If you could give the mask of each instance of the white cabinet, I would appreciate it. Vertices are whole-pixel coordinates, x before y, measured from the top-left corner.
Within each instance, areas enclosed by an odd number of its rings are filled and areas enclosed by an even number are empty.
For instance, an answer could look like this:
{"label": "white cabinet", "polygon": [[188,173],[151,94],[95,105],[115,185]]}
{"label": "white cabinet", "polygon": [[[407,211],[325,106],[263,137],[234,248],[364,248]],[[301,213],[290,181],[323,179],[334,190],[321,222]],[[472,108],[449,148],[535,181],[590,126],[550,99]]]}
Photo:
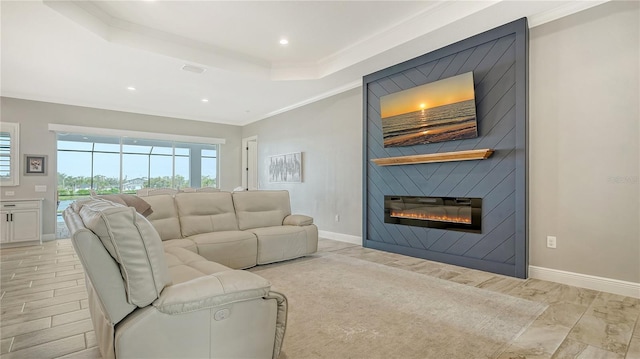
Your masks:
{"label": "white cabinet", "polygon": [[41,215],[42,203],[42,199],[33,199],[29,200],[22,200],[2,201],[0,208],[0,221],[2,228],[0,231],[0,243],[11,243],[36,241],[41,242],[42,214]]}

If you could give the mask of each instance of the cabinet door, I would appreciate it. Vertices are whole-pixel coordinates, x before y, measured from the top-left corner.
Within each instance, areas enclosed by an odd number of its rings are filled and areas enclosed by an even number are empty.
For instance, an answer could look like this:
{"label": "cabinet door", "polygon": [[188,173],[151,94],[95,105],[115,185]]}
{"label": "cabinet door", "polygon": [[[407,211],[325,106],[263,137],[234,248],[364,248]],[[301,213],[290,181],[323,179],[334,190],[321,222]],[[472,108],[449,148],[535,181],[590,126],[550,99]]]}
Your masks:
{"label": "cabinet door", "polygon": [[9,220],[10,216],[9,211],[0,211],[0,242],[4,243],[10,241],[10,228],[11,222],[9,222]]}
{"label": "cabinet door", "polygon": [[14,242],[26,241],[39,240],[40,224],[38,210],[33,209],[33,210],[26,209],[24,210],[15,210],[11,211],[12,236],[11,241]]}

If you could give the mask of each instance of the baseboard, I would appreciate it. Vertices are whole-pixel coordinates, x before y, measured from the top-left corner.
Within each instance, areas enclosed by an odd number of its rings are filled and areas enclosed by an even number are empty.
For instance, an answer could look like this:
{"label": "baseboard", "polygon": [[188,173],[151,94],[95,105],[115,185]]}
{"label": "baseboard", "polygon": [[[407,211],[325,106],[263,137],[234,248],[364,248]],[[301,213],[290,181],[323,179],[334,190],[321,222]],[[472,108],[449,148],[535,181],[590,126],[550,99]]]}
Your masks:
{"label": "baseboard", "polygon": [[319,237],[349,243],[353,244],[362,245],[362,237],[358,236],[349,235],[345,234],[319,230]]}
{"label": "baseboard", "polygon": [[56,240],[56,235],[54,234],[44,234],[41,236],[41,240],[44,242],[47,241],[51,241]]}
{"label": "baseboard", "polygon": [[631,282],[595,276],[559,270],[534,266],[529,266],[529,277],[537,279],[546,280],[569,285],[606,292],[636,298],[640,298],[640,283]]}

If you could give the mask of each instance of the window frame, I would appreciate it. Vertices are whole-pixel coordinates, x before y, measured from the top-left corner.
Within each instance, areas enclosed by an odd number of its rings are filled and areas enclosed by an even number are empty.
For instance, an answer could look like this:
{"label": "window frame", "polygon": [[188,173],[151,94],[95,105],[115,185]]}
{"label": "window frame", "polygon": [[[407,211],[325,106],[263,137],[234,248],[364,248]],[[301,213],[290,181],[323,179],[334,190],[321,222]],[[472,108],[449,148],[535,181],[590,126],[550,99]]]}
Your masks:
{"label": "window frame", "polygon": [[19,123],[0,122],[0,132],[5,132],[9,133],[10,142],[9,147],[9,155],[7,156],[9,159],[9,177],[0,177],[0,185],[5,186],[19,186],[20,173],[19,144],[20,135]]}

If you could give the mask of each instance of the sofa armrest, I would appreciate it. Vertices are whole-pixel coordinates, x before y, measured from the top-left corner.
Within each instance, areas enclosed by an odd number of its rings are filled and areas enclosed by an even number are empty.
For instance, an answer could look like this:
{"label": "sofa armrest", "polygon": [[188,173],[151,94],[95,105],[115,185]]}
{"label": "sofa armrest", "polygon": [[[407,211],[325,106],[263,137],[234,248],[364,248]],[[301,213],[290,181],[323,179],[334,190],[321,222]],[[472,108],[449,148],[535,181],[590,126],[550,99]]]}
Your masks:
{"label": "sofa armrest", "polygon": [[266,297],[270,294],[270,282],[261,277],[249,272],[238,270],[230,270],[201,277],[185,282],[165,287],[158,298],[153,303],[159,312],[170,314],[176,314],[190,312],[231,303]]}
{"label": "sofa armrest", "polygon": [[294,215],[289,215],[285,217],[283,221],[283,225],[302,226],[310,225],[313,224],[313,218],[305,215],[292,214]]}

